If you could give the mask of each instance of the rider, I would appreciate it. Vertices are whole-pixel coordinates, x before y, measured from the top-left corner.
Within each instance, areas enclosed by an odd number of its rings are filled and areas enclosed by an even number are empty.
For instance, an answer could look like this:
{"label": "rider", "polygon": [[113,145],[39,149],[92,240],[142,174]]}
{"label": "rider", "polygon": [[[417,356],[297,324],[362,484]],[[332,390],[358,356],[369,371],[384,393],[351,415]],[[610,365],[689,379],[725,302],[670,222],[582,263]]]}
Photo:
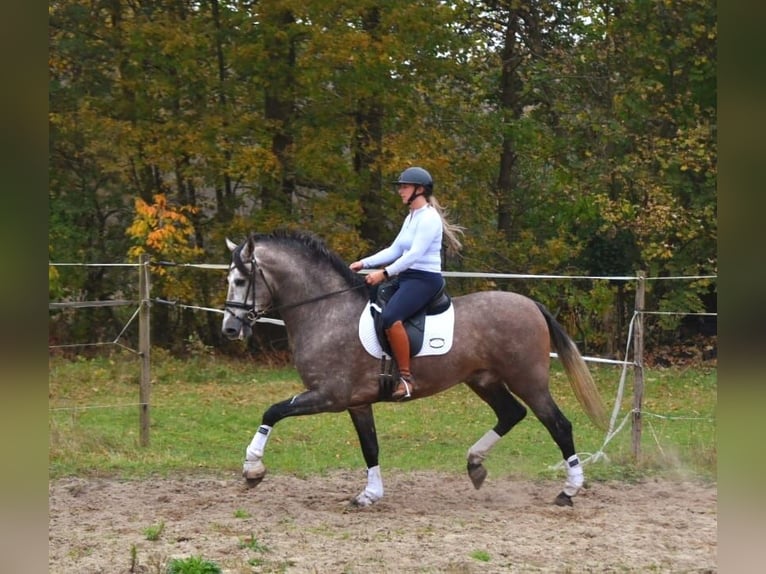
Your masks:
{"label": "rider", "polygon": [[399,276],[399,287],[382,311],[382,323],[399,371],[397,386],[392,395],[394,401],[412,397],[413,389],[413,380],[410,370],[410,348],[409,341],[403,322],[421,309],[436,295],[443,285],[441,262],[442,238],[446,236],[450,250],[456,252],[462,247],[457,235],[463,228],[448,223],[443,209],[433,195],[433,181],[429,172],[420,167],[411,167],[404,170],[394,183],[403,202],[409,206],[409,211],[397,236],[390,246],[372,255],[350,264],[351,270],[356,271],[369,268],[385,266],[381,269],[367,274],[366,281],[369,285],[376,285],[394,276]]}

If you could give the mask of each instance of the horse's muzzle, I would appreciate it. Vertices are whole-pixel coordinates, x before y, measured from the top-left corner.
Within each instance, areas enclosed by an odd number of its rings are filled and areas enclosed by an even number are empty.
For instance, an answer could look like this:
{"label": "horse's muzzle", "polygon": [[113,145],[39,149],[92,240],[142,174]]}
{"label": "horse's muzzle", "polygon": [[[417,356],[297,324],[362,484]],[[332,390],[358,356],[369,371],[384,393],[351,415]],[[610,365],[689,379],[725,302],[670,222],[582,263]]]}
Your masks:
{"label": "horse's muzzle", "polygon": [[225,316],[222,326],[222,334],[229,339],[233,340],[236,339],[246,339],[252,334],[252,330],[249,324],[245,321],[243,321],[238,317],[234,315]]}

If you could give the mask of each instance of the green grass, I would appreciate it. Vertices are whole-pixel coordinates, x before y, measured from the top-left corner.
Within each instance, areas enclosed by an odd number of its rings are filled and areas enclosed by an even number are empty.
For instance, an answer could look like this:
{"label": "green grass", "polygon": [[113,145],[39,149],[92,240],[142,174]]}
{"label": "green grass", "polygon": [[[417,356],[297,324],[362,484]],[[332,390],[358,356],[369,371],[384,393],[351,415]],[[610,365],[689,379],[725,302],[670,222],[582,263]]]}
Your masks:
{"label": "green grass", "polygon": [[476,560],[484,562],[489,562],[491,558],[489,552],[482,550],[476,550],[471,552],[470,556]]}
{"label": "green grass", "polygon": [[167,570],[167,574],[220,574],[222,571],[219,565],[214,562],[207,560],[197,556],[193,556],[185,559],[173,559],[169,564]]}
{"label": "green grass", "polygon": [[[139,447],[138,359],[126,353],[103,358],[70,360],[54,357],[49,360],[49,471],[51,478],[75,475],[135,477],[196,472],[239,472],[246,448],[259,424],[263,411],[270,405],[303,390],[293,368],[268,368],[246,361],[208,355],[182,361],[154,351],[152,359],[151,427],[149,447]],[[585,467],[589,479],[634,479],[653,474],[676,474],[714,479],[717,460],[715,415],[717,376],[715,368],[700,367],[646,370],[641,460],[633,460],[629,422],[603,449],[608,458]],[[492,411],[462,384],[440,395],[406,404],[379,404],[375,408],[383,471],[392,469],[464,472],[467,448],[496,423]],[[272,433],[264,459],[271,473],[319,474],[338,469],[363,469],[364,463],[350,419],[344,412],[283,419]],[[492,475],[537,478],[561,477],[561,471],[550,468],[560,461],[560,453],[545,429],[531,414],[497,444],[484,464]],[[578,453],[598,452],[604,441],[604,433],[592,425],[579,406],[557,361],[552,361],[551,392],[573,425]],[[590,365],[611,414],[620,375],[619,367]],[[631,409],[632,377],[629,373],[617,425]]]}
{"label": "green grass", "polygon": [[150,526],[144,529],[144,533],[147,540],[152,541],[158,541],[161,535],[164,530],[164,522],[160,522],[159,524]]}

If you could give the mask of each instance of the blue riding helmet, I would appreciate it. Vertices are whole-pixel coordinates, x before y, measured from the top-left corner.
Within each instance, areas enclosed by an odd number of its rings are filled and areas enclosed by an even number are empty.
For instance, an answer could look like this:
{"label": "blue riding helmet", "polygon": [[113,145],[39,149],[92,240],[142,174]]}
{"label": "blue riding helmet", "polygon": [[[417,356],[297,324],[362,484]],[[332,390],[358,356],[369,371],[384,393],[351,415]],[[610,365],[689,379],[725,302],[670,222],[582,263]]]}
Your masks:
{"label": "blue riding helmet", "polygon": [[404,170],[400,175],[397,181],[392,182],[397,185],[402,184],[412,184],[422,186],[426,189],[426,196],[433,194],[433,180],[429,172],[420,167],[411,167]]}

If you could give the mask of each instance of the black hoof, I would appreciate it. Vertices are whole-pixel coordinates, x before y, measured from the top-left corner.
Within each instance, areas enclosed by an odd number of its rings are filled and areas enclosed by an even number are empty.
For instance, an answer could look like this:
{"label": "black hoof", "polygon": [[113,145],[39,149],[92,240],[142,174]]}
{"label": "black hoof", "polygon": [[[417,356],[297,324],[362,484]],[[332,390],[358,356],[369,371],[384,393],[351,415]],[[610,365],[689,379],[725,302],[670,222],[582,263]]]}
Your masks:
{"label": "black hoof", "polygon": [[566,494],[562,491],[556,498],[554,502],[557,506],[573,506],[572,497]]}
{"label": "black hoof", "polygon": [[475,489],[480,489],[488,473],[481,463],[468,463],[467,466],[468,475],[472,482]]}
{"label": "black hoof", "polygon": [[263,480],[263,476],[259,478],[246,478],[245,481],[247,488],[254,488],[258,486],[261,482]]}

